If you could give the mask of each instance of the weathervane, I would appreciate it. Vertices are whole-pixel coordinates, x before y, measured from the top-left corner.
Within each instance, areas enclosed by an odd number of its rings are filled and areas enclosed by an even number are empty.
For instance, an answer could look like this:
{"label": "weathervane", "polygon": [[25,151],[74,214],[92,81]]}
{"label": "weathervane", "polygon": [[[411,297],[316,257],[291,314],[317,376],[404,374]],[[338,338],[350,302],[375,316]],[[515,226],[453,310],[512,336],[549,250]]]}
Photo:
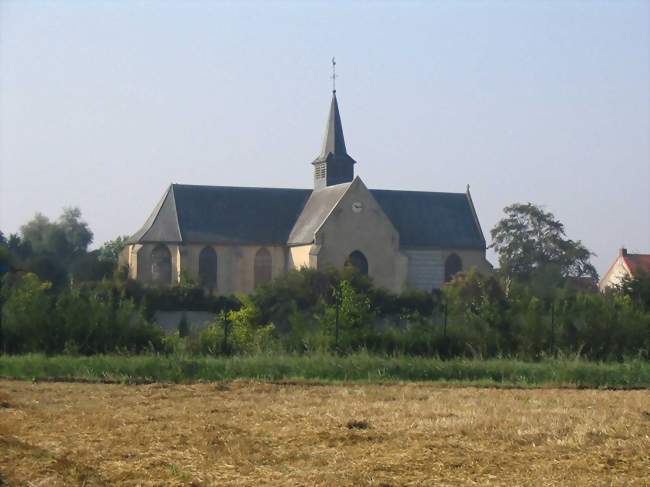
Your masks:
{"label": "weathervane", "polygon": [[337,79],[336,70],[336,64],[335,57],[333,57],[332,60],[332,71],[333,73],[331,77],[333,84],[333,92],[335,95],[336,91],[336,77]]}

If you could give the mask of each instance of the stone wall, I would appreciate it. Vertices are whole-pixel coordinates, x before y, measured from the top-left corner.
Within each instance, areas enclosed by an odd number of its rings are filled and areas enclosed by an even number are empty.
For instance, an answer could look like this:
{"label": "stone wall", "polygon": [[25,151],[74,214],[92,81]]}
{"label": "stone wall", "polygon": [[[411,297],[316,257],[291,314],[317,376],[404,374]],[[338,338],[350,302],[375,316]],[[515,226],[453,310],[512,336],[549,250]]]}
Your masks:
{"label": "stone wall", "polygon": [[312,243],[307,245],[290,247],[288,253],[289,257],[287,263],[287,270],[292,269],[298,269],[302,267],[311,267],[310,258],[310,254],[312,247]]}
{"label": "stone wall", "polygon": [[407,259],[399,250],[399,237],[394,227],[372,195],[357,177],[316,233],[316,243],[311,255],[315,255],[318,269],[324,269],[328,266],[342,268],[350,254],[355,251],[361,252],[368,261],[368,273],[376,285],[394,292],[399,292],[405,288],[406,283]]}
{"label": "stone wall", "polygon": [[[270,252],[272,260],[272,278],[278,277],[285,272],[286,266],[285,247],[279,246],[210,245],[215,251],[217,255],[217,284],[215,292],[219,294],[250,293],[254,287],[254,262],[257,251],[264,247]],[[172,279],[170,284],[178,283],[182,272],[195,282],[199,282],[199,254],[207,246],[203,244],[166,244],[171,254]],[[129,276],[144,283],[152,283],[151,268],[151,253],[156,244],[130,245],[126,255],[129,266]]]}
{"label": "stone wall", "polygon": [[484,250],[428,249],[403,249],[402,252],[408,257],[408,271],[407,288],[412,289],[430,290],[439,288],[444,284],[445,272],[445,261],[449,255],[453,253],[457,254],[460,258],[462,262],[462,270],[467,270],[475,266],[480,272],[485,273],[491,272],[492,268],[486,259]]}

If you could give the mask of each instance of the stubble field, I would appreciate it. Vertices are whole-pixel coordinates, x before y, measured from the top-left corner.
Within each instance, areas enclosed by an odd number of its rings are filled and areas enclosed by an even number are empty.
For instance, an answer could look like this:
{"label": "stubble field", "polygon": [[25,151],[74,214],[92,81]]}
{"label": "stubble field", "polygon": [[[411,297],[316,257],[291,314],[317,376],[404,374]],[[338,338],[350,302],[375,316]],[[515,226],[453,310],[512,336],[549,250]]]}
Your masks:
{"label": "stubble field", "polygon": [[464,388],[419,384],[372,385],[327,385],[273,384],[244,381],[186,385],[121,385],[0,381],[0,484],[13,485],[378,485],[650,485],[650,391],[605,391],[601,390]]}

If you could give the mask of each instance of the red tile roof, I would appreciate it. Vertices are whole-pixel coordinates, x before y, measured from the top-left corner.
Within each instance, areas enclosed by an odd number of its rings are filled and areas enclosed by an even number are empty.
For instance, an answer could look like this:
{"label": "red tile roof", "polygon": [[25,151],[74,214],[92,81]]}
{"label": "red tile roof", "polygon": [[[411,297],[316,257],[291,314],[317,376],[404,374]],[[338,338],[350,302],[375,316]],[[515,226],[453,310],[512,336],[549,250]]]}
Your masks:
{"label": "red tile roof", "polygon": [[632,276],[636,276],[640,272],[646,273],[650,273],[650,254],[628,254],[623,256],[626,265],[632,274]]}

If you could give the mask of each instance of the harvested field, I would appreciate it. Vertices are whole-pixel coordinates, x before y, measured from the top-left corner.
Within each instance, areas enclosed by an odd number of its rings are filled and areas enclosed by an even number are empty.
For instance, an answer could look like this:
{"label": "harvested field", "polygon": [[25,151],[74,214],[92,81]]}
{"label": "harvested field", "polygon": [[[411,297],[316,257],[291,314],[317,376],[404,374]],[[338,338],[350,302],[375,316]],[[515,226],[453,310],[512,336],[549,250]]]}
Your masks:
{"label": "harvested field", "polygon": [[272,384],[241,381],[190,385],[121,385],[0,381],[0,484],[15,485],[378,485],[649,485],[650,461],[650,391],[454,388],[420,384],[369,385],[330,385]]}

